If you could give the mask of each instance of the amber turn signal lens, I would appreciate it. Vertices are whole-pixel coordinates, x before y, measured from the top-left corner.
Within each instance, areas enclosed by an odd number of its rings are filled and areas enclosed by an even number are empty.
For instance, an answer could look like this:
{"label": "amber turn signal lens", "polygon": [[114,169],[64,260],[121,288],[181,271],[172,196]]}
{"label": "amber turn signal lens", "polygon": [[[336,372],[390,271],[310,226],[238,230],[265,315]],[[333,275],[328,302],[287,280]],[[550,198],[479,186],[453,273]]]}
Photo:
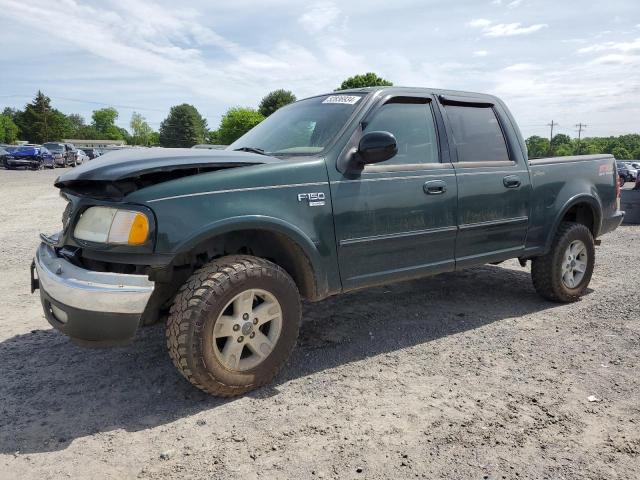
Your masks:
{"label": "amber turn signal lens", "polygon": [[147,218],[144,214],[140,213],[136,213],[135,217],[131,225],[127,243],[131,245],[140,245],[144,243],[147,239],[149,232],[149,223]]}

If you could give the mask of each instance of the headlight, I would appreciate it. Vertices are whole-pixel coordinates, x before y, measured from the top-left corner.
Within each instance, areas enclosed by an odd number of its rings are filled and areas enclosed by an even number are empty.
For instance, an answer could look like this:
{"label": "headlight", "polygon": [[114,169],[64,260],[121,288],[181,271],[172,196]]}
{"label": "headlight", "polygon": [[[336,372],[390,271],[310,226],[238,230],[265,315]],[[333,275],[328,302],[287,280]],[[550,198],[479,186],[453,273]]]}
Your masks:
{"label": "headlight", "polygon": [[91,207],[82,214],[74,230],[74,235],[77,239],[100,243],[135,245],[141,245],[147,240],[149,229],[149,221],[146,215],[138,211],[125,210],[107,207]]}

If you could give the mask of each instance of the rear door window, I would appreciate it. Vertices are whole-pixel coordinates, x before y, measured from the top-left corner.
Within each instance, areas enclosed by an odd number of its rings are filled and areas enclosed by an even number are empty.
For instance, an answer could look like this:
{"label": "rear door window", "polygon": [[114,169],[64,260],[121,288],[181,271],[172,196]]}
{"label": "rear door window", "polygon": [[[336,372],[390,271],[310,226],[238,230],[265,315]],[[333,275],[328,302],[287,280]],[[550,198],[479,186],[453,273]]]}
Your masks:
{"label": "rear door window", "polygon": [[510,161],[508,150],[503,133],[493,108],[489,107],[479,107],[452,105],[444,105],[448,117],[458,155],[458,162],[506,161]]}

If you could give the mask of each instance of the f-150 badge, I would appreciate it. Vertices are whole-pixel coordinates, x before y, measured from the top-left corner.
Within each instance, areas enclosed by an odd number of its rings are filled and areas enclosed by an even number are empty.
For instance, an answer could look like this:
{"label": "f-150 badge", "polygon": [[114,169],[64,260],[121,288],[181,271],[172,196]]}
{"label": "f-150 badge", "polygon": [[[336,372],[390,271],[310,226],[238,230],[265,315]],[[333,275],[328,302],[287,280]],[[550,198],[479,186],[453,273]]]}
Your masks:
{"label": "f-150 badge", "polygon": [[300,202],[307,201],[310,207],[319,206],[325,206],[325,192],[315,192],[313,193],[298,193],[298,201]]}

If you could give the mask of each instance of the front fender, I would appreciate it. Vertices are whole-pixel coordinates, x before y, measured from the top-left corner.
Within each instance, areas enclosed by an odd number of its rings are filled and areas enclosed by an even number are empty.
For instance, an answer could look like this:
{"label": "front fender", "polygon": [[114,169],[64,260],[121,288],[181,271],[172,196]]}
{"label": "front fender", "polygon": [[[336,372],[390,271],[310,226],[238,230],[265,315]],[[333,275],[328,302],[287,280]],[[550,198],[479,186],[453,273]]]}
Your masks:
{"label": "front fender", "polygon": [[236,231],[249,230],[264,230],[279,233],[287,237],[302,249],[312,266],[316,282],[319,289],[327,289],[329,284],[326,270],[323,265],[323,261],[319,249],[320,245],[316,244],[306,233],[296,226],[279,218],[261,215],[242,215],[244,216],[231,217],[209,223],[187,238],[175,247],[175,252],[187,252],[206,241],[220,235]]}

